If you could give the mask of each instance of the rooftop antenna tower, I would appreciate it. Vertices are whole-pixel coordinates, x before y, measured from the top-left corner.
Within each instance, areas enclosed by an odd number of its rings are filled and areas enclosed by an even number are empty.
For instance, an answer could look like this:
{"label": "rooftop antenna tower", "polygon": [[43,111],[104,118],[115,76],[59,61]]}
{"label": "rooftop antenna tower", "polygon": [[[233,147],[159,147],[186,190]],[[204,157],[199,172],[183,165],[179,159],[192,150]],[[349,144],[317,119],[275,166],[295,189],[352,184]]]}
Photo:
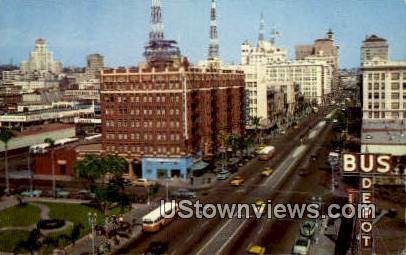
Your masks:
{"label": "rooftop antenna tower", "polygon": [[149,34],[149,41],[145,47],[144,55],[150,65],[155,66],[165,66],[173,64],[180,61],[181,55],[180,50],[175,40],[165,40],[164,38],[162,18],[161,9],[161,0],[151,0],[151,30]]}
{"label": "rooftop antenna tower", "polygon": [[211,2],[210,19],[210,25],[209,40],[208,59],[211,60],[218,59],[219,57],[219,44],[217,27],[216,8],[216,0],[212,0]]}
{"label": "rooftop antenna tower", "polygon": [[261,42],[259,41],[264,41],[265,25],[263,13],[261,11],[260,23],[259,32],[258,41]]}

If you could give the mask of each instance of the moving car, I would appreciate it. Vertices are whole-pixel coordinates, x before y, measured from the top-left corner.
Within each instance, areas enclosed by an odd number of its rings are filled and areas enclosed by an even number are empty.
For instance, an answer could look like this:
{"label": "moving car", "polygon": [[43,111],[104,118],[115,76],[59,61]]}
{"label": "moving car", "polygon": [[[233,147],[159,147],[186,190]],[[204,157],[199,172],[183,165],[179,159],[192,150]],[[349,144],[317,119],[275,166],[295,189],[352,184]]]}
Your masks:
{"label": "moving car", "polygon": [[261,246],[257,245],[250,245],[247,250],[248,254],[264,255],[265,253],[265,248]]}
{"label": "moving car", "polygon": [[223,180],[227,179],[230,175],[230,172],[226,170],[221,170],[221,171],[217,173],[217,179],[219,180]]}
{"label": "moving car", "polygon": [[179,189],[175,191],[170,195],[175,198],[192,199],[197,197],[196,192],[191,191],[187,189]]}
{"label": "moving car", "polygon": [[312,220],[305,220],[300,229],[300,233],[303,237],[307,237],[309,238],[313,237],[314,234],[318,225],[316,221]]}
{"label": "moving car", "polygon": [[310,239],[305,237],[300,236],[296,241],[293,247],[293,252],[291,253],[295,254],[304,255],[308,254],[310,247]]}
{"label": "moving car", "polygon": [[153,182],[146,180],[148,179],[141,178],[139,178],[135,180],[132,183],[133,185],[141,187],[147,187],[153,185]]}
{"label": "moving car", "polygon": [[154,241],[150,243],[147,249],[144,253],[146,255],[161,255],[166,253],[168,249],[168,243],[166,242],[158,241]]}
{"label": "moving car", "polygon": [[246,180],[243,177],[239,176],[235,176],[230,182],[231,185],[234,186],[239,186]]}
{"label": "moving car", "polygon": [[257,206],[258,212],[262,214],[264,211],[266,206],[264,201],[261,199],[257,199],[255,202],[255,204],[256,208]]}
{"label": "moving car", "polygon": [[269,176],[273,173],[273,169],[272,169],[268,167],[267,167],[263,169],[261,173],[262,176]]}
{"label": "moving car", "polygon": [[275,151],[275,147],[273,146],[267,146],[265,147],[261,150],[258,152],[257,153],[259,156],[259,160],[270,160],[273,155]]}

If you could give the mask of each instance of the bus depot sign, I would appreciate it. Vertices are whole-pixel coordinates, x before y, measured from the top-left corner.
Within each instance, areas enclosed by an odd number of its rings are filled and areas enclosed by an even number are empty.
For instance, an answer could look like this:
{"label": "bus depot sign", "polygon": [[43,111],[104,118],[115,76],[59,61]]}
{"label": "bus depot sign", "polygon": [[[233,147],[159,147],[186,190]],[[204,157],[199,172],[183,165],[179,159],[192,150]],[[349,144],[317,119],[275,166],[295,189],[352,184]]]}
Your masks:
{"label": "bus depot sign", "polygon": [[[377,175],[389,175],[393,173],[392,164],[392,159],[391,155],[385,154],[358,154],[344,153],[342,159],[342,163],[343,175],[349,176],[352,175],[359,175],[360,179],[359,198],[359,203],[362,204],[369,205],[374,203],[374,191],[373,187],[374,183],[373,178]],[[370,254],[373,250],[373,237],[372,230],[373,218],[372,211],[366,210],[363,215],[362,219],[358,218],[358,223],[360,235],[359,237],[361,252],[365,252]],[[351,197],[355,197],[353,193]]]}

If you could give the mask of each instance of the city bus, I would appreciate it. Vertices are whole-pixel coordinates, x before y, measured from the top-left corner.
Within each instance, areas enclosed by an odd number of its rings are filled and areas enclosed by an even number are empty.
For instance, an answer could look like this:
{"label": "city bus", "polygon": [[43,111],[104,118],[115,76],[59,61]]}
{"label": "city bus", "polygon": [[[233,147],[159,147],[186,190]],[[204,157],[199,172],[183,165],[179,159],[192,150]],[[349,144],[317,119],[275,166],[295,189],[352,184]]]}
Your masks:
{"label": "city bus", "polygon": [[259,160],[267,160],[271,159],[272,155],[273,156],[275,149],[275,147],[273,146],[265,146],[263,149],[258,152],[259,158]]}
{"label": "city bus", "polygon": [[[174,214],[177,209],[177,203],[175,202],[167,202],[165,203],[160,205],[160,206],[149,213],[142,218],[143,230],[143,232],[155,232],[159,231],[162,227],[168,224],[176,217],[171,215]],[[169,215],[166,218],[165,215]]]}

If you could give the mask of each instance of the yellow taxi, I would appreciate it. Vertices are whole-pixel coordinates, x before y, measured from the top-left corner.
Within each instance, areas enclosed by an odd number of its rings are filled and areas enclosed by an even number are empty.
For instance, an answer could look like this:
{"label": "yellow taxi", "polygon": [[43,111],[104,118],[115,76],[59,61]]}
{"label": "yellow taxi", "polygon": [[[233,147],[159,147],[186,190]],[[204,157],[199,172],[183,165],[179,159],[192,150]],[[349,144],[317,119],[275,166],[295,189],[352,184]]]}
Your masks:
{"label": "yellow taxi", "polygon": [[261,246],[257,245],[250,245],[247,250],[247,251],[249,254],[264,255],[265,253],[265,248]]}
{"label": "yellow taxi", "polygon": [[273,173],[273,169],[272,169],[268,167],[266,167],[266,169],[265,167],[261,173],[262,176],[269,176]]}
{"label": "yellow taxi", "polygon": [[246,180],[243,177],[239,176],[235,176],[235,177],[231,179],[230,184],[233,186],[238,186],[242,185],[242,183]]}

